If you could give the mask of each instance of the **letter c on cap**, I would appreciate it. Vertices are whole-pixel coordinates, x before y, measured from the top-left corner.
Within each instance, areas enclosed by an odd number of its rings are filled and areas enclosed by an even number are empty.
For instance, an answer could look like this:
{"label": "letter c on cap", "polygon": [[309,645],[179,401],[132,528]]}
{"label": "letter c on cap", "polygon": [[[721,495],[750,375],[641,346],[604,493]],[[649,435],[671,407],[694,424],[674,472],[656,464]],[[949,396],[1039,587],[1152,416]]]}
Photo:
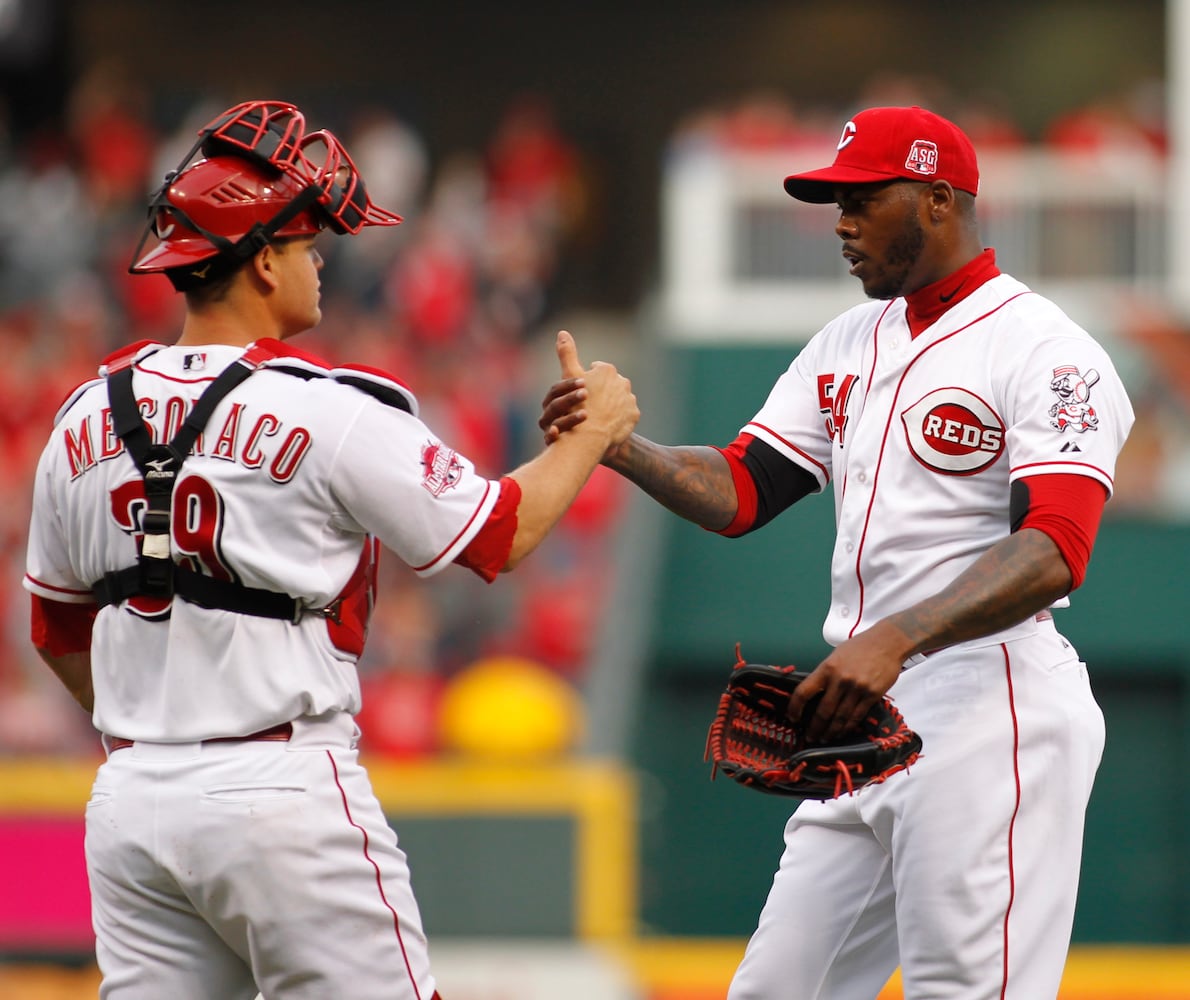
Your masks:
{"label": "letter c on cap", "polygon": [[841,150],[849,144],[855,137],[857,129],[853,121],[848,121],[844,126],[837,146],[837,150]]}

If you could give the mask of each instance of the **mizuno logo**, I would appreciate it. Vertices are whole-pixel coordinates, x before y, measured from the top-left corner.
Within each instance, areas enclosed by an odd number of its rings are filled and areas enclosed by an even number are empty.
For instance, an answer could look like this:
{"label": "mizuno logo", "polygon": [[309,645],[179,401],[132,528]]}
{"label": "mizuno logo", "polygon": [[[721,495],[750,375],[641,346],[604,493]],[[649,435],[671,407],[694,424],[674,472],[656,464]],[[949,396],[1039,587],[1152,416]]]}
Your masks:
{"label": "mizuno logo", "polygon": [[145,464],[147,468],[144,473],[145,480],[160,480],[173,479],[176,474],[176,470],[170,466],[173,464],[172,459],[154,459],[146,460]]}
{"label": "mizuno logo", "polygon": [[209,263],[201,268],[194,269],[191,273],[193,277],[201,280],[205,279],[211,267],[211,263]]}

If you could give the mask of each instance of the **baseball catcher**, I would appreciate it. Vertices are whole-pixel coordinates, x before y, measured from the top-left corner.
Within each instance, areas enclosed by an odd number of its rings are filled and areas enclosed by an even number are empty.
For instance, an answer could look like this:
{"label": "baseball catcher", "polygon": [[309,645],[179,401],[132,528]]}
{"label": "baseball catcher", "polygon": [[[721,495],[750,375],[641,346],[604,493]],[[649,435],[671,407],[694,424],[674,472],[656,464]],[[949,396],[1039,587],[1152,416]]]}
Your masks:
{"label": "baseball catcher", "polygon": [[804,725],[816,708],[818,698],[811,699],[801,720],[793,720],[786,713],[791,694],[810,674],[792,667],[745,663],[737,644],[735,664],[709,730],[704,759],[712,761],[712,778],[720,771],[742,785],[770,793],[806,799],[831,799],[883,781],[895,772],[909,768],[919,757],[923,743],[887,697],[875,702],[860,725],[831,740],[812,744],[805,736]]}

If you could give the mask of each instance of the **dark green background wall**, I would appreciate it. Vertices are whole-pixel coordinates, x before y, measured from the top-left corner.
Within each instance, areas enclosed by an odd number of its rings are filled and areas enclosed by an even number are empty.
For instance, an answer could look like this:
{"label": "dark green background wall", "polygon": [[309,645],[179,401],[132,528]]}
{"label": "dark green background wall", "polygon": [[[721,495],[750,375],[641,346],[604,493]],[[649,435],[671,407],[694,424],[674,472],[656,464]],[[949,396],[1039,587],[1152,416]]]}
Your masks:
{"label": "dark green background wall", "polygon": [[[646,704],[661,706],[636,727],[635,761],[657,779],[642,785],[642,921],[647,932],[699,935],[743,935],[751,931],[779,857],[786,804],[721,781],[711,785],[701,758],[710,713],[739,640],[748,658],[814,664],[826,653],[819,628],[828,603],[827,576],[833,533],[833,501],[825,495],[809,498],[755,535],[728,541],[672,517],[664,520],[663,561],[649,644]],[[1183,767],[1190,756],[1190,593],[1184,576],[1190,552],[1190,526],[1109,518],[1104,522],[1086,583],[1060,617],[1060,626],[1086,659],[1108,726],[1107,746],[1089,811],[1083,874],[1074,938],[1087,942],[1190,942],[1190,863],[1185,847],[1190,821],[1190,783]],[[726,444],[755,411],[796,350],[786,347],[742,349],[708,348],[672,349],[663,363],[685,389],[675,441]]]}

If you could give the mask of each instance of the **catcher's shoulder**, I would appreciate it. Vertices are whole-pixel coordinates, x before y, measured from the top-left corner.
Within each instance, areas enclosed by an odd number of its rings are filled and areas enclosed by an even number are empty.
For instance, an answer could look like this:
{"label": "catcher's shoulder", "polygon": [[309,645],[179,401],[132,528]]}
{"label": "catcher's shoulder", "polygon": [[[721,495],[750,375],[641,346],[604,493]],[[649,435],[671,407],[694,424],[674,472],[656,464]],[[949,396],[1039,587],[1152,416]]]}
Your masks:
{"label": "catcher's shoulder", "polygon": [[257,342],[257,346],[265,348],[271,355],[262,368],[314,383],[326,380],[331,384],[348,387],[352,391],[361,392],[385,405],[416,417],[419,413],[418,401],[411,389],[397,376],[380,368],[354,364],[335,366],[318,356],[285,343],[270,340]]}

